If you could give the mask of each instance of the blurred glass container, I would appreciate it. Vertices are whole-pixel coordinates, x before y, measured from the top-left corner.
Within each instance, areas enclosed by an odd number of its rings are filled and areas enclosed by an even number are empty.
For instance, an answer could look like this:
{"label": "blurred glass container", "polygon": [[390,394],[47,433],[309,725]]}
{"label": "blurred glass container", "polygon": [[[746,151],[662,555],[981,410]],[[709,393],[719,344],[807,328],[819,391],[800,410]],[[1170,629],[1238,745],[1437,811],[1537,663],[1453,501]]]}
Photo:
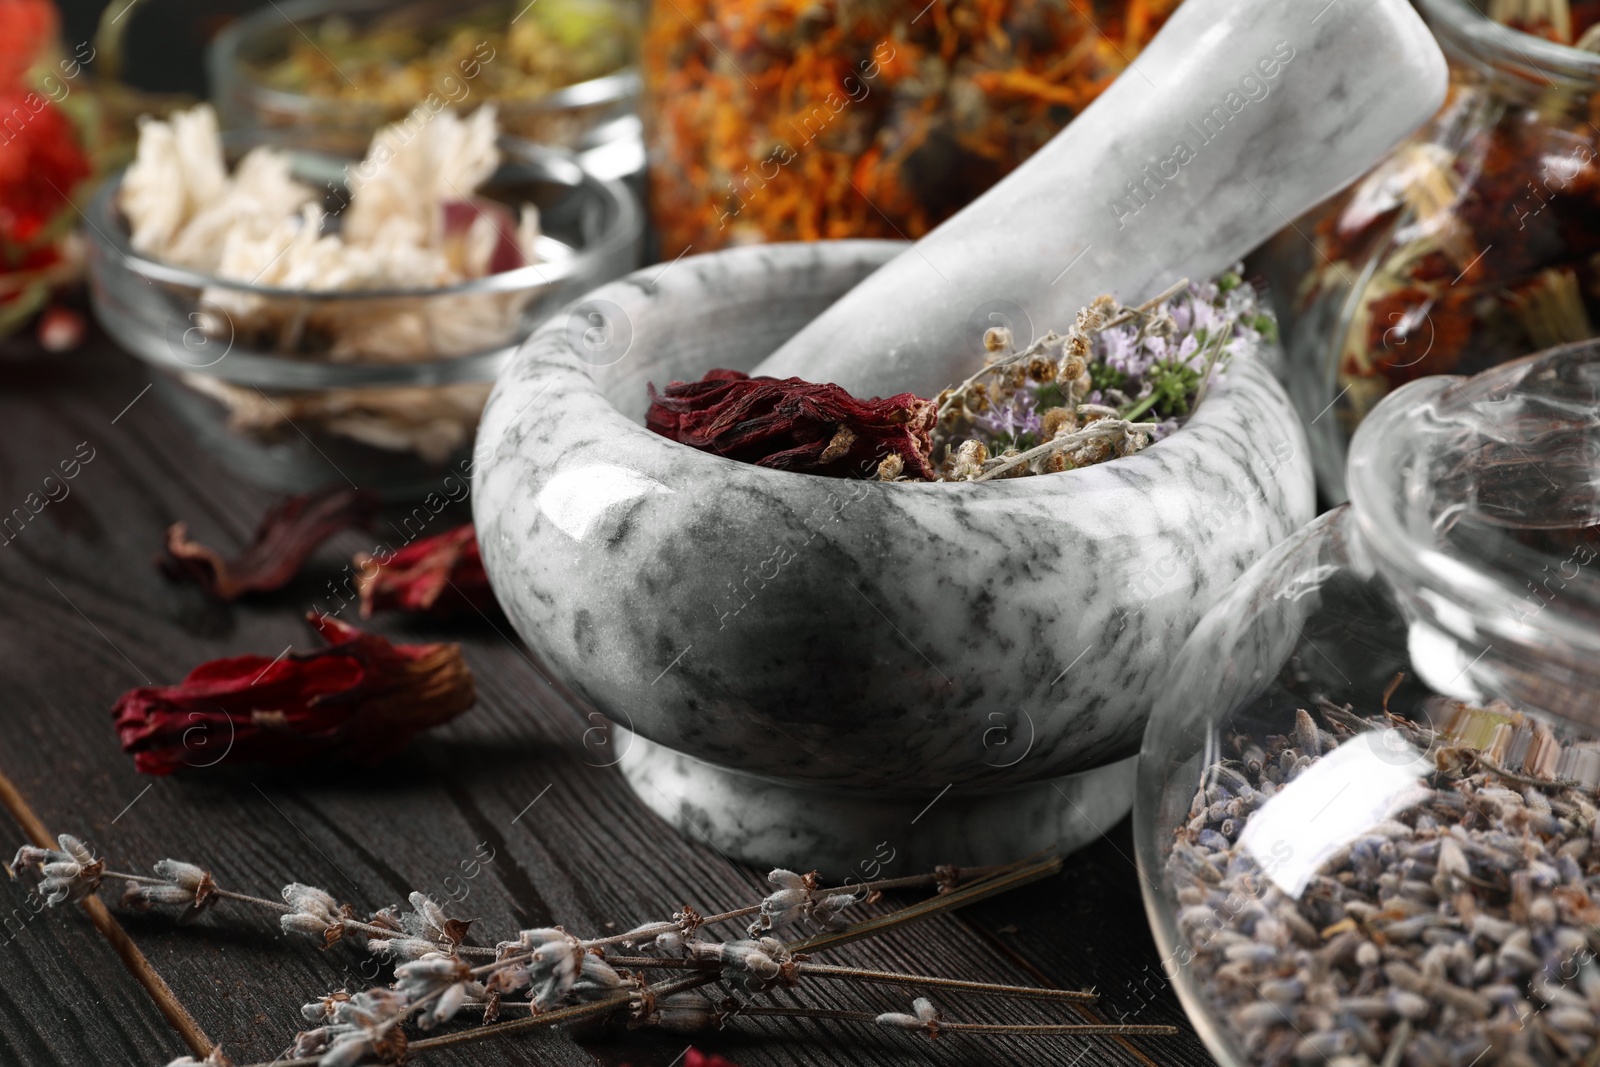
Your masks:
{"label": "blurred glass container", "polygon": [[[469,457],[478,416],[495,377],[533,328],[568,301],[636,267],[643,229],[642,211],[624,183],[595,178],[566,152],[502,137],[502,166],[478,193],[506,204],[532,203],[540,210],[539,262],[444,288],[420,290],[280,290],[225,280],[154,260],[133,250],[116,200],[121,174],[106,183],[89,208],[89,290],[96,315],[118,344],[158,369],[156,389],[199,439],[201,447],[253,482],[286,491],[301,491],[341,478],[395,499],[423,494]],[[344,204],[344,171],[351,159],[292,149],[295,178],[327,190],[330,213]],[[423,361],[379,349],[383,338],[413,340],[420,334],[432,348]],[[284,136],[231,137],[230,157],[263,142],[283,148]],[[334,351],[353,337],[366,349]],[[249,310],[249,325],[235,325],[240,307]]]}
{"label": "blurred glass container", "polygon": [[1354,187],[1277,235],[1257,263],[1272,283],[1284,332],[1290,392],[1308,424],[1320,486],[1331,503],[1343,502],[1345,453],[1356,426],[1391,389],[1428,374],[1471,373],[1549,346],[1592,337],[1600,302],[1600,130],[1600,55],[1501,26],[1468,0],[1416,0],[1450,61],[1451,92],[1441,113]]}
{"label": "blurred glass container", "polygon": [[784,0],[652,0],[642,53],[652,221],[667,259],[691,245],[697,253],[743,243],[873,237],[915,239],[970,202],[1031,155],[1083,109],[1133,61],[1179,0],[954,0],[933,4],[873,4],[831,0],[800,4]]}
{"label": "blurred glass container", "polygon": [[1143,742],[1135,824],[1147,908],[1171,980],[1209,1047],[1223,1064],[1577,1065],[1595,1063],[1600,1001],[1600,801],[1600,342],[1588,341],[1502,365],[1472,378],[1440,375],[1406,385],[1380,403],[1354,436],[1349,463],[1350,504],[1323,515],[1260,561],[1208,612],[1180,652]]}
{"label": "blurred glass container", "polygon": [[635,0],[539,0],[538,4],[484,0],[298,0],[272,4],[230,25],[214,39],[208,57],[213,100],[225,129],[295,128],[301,147],[359,156],[381,126],[449,107],[468,112],[486,101],[496,104],[500,129],[510,136],[569,149],[599,178],[638,178],[644,165],[638,106],[638,15]]}

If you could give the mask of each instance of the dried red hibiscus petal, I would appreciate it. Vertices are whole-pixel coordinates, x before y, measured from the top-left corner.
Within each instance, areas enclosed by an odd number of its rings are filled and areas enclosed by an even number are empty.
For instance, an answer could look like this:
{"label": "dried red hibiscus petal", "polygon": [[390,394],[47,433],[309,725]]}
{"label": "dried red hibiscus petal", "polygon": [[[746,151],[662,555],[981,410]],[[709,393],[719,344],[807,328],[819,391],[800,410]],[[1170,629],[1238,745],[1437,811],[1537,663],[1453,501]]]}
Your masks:
{"label": "dried red hibiscus petal", "polygon": [[684,1067],[738,1067],[730,1061],[718,1055],[703,1052],[696,1048],[690,1047],[685,1058]]}
{"label": "dried red hibiscus petal", "polygon": [[704,1052],[691,1046],[687,1051],[683,1059],[683,1067],[738,1067],[734,1063],[719,1055]]}
{"label": "dried red hibiscus petal", "polygon": [[273,591],[285,585],[298,573],[307,558],[324,540],[349,527],[364,525],[376,510],[379,500],[371,492],[344,487],[328,487],[307,494],[294,496],[273,507],[262,517],[251,545],[233,559],[226,559],[217,551],[190,539],[184,522],[174,523],[168,530],[163,570],[173,579],[194,581],[218,598],[229,602],[247,593]]}
{"label": "dried red hibiscus petal", "polygon": [[113,711],[123,751],[133,754],[137,771],[161,776],[187,768],[242,762],[290,765],[313,759],[348,760],[371,765],[402,750],[417,732],[444,723],[468,709],[475,701],[474,681],[457,644],[398,645],[327,616],[307,615],[329,647],[272,658],[253,655],[227,658],[200,664],[179,685],[139,687],[122,694]]}
{"label": "dried red hibiscus petal", "polygon": [[936,403],[907,392],[885,399],[859,400],[837,385],[808,383],[800,379],[753,378],[734,370],[711,370],[698,383],[673,382],[662,393],[649,385],[651,401],[645,424],[655,432],[679,442],[732,459],[777,469],[844,476],[873,477],[880,461],[893,454],[902,458],[904,476],[931,480],[935,476],[930,457],[936,414]]}
{"label": "dried red hibiscus petal", "polygon": [[485,611],[496,605],[471,523],[442,534],[415,542],[394,553],[384,564],[364,552],[353,560],[359,572],[358,583],[362,618],[369,618],[375,610],[394,610],[445,615],[464,610]]}

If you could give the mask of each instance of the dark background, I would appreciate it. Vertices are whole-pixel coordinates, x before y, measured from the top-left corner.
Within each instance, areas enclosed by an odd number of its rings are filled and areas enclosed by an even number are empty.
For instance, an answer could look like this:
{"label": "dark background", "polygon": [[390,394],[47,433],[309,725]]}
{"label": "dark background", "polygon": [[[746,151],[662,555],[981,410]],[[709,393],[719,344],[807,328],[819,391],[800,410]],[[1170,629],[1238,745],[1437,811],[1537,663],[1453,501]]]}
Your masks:
{"label": "dark background", "polygon": [[262,0],[111,0],[110,5],[96,0],[56,0],[63,16],[62,39],[65,52],[70,55],[79,44],[94,40],[102,14],[109,6],[124,36],[124,59],[126,79],[139,88],[163,92],[185,92],[200,96],[206,95],[205,56],[206,43],[228,22],[265,4]]}

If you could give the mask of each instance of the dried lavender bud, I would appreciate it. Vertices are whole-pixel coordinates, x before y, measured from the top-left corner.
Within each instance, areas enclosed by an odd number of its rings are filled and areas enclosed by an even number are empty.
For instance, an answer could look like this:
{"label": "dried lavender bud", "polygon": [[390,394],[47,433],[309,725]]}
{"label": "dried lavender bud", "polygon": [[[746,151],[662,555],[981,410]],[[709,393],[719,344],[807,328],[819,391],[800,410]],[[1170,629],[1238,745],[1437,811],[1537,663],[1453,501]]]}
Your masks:
{"label": "dried lavender bud", "polygon": [[432,1001],[416,1018],[417,1024],[424,1031],[453,1018],[469,995],[483,995],[483,987],[472,979],[472,969],[458,958],[440,953],[433,954],[404,964],[395,969],[396,989],[413,1004]]}
{"label": "dried lavender bud", "polygon": [[324,890],[299,883],[292,883],[282,888],[282,896],[291,909],[280,918],[281,928],[287,933],[299,933],[330,944],[342,934],[344,918],[337,902]]}
{"label": "dried lavender bud", "polygon": [[769,882],[780,887],[777,891],[769,895],[761,902],[759,914],[749,927],[750,937],[758,937],[762,931],[780,928],[798,920],[803,914],[810,901],[812,883],[808,883],[807,878],[794,872],[782,869],[773,869],[768,876]]}
{"label": "dried lavender bud", "polygon": [[199,1059],[189,1056],[183,1056],[169,1062],[168,1067],[232,1067],[233,1062],[222,1050],[221,1045],[213,1047],[209,1054],[203,1059]]}
{"label": "dried lavender bud", "polygon": [[400,914],[399,921],[403,930],[412,938],[431,942],[435,948],[457,946],[463,941],[472,921],[449,918],[440,905],[425,894],[414,891],[407,897],[414,910]]}
{"label": "dried lavender bud", "polygon": [[415,961],[432,954],[438,954],[444,946],[440,943],[420,938],[406,937],[389,938],[373,937],[367,941],[368,952],[393,961]]}
{"label": "dried lavender bud", "polygon": [[1320,732],[1311,716],[1305,709],[1298,709],[1296,715],[1295,736],[1297,745],[1303,753],[1314,757],[1320,755],[1322,750]]}
{"label": "dried lavender bud", "polygon": [[913,1014],[893,1013],[880,1014],[875,1020],[878,1025],[925,1032],[931,1038],[936,1038],[939,1034],[939,1022],[942,1016],[927,998],[917,998],[913,1003]]}
{"label": "dried lavender bud", "polygon": [[[531,957],[527,965],[527,984],[534,988],[530,999],[542,1009],[563,998],[582,1000],[596,999],[622,988],[627,983],[600,957],[588,951],[580,940],[558,927],[521,931],[517,941],[503,942],[497,946],[497,959],[506,960],[521,956]],[[521,975],[510,980],[521,984]]]}
{"label": "dried lavender bud", "polygon": [[332,1024],[322,1029],[321,1037],[327,1043],[318,1067],[353,1067],[371,1058],[388,1062],[397,1059],[405,1047],[404,1035],[398,1024],[409,1009],[407,997],[391,989],[373,989],[363,991],[336,1005]]}
{"label": "dried lavender bud", "polygon": [[707,942],[689,942],[688,946],[690,959],[718,961],[723,964],[725,975],[740,978],[747,989],[753,992],[765,991],[780,983],[794,984],[796,963],[786,946],[775,938],[764,937],[756,940],[719,943]]}
{"label": "dried lavender bud", "polygon": [[184,906],[193,904],[194,894],[190,891],[176,885],[150,885],[129,881],[120,902],[123,907],[133,910],[145,911],[156,905]]}
{"label": "dried lavender bud", "polygon": [[58,837],[59,849],[47,849],[29,845],[21,846],[12,862],[13,874],[16,870],[27,871],[40,877],[38,891],[49,906],[79,902],[91,895],[98,889],[104,870],[104,862],[95,858],[86,843],[71,835],[63,834]]}
{"label": "dried lavender bud", "polygon": [[346,990],[340,989],[325,996],[319,1000],[303,1005],[301,1009],[302,1017],[309,1022],[323,1022],[332,1018],[337,1007],[341,1004],[350,1000],[351,996]]}
{"label": "dried lavender bud", "polygon": [[215,884],[210,873],[195,865],[171,859],[163,859],[152,866],[156,875],[166,880],[167,885],[149,885],[130,882],[122,900],[123,905],[142,910],[157,905],[188,906],[188,910],[180,917],[180,921],[186,921],[215,904],[218,898]]}
{"label": "dried lavender bud", "polygon": [[654,1026],[677,1033],[691,1033],[708,1029],[719,1029],[726,1017],[708,998],[693,992],[675,994],[656,1001],[653,1009],[636,1020],[636,1025]]}

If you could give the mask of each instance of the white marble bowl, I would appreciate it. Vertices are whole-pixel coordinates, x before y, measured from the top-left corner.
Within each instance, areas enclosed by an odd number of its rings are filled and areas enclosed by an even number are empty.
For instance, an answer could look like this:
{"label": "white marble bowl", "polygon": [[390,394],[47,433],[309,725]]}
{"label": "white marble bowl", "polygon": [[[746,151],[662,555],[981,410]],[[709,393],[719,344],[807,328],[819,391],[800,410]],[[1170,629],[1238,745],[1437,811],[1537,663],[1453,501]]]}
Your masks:
{"label": "white marble bowl", "polygon": [[[646,383],[696,379],[713,366],[746,370],[904,246],[893,242],[843,241],[741,248],[658,266],[604,287],[536,332],[500,377],[481,422],[473,508],[486,565],[500,602],[531,649],[581,698],[638,736],[623,766],[643,798],[682,826],[692,823],[729,850],[769,862],[813,839],[793,826],[796,811],[905,808],[939,861],[961,861],[1029,843],[1087,840],[1125,811],[1131,787],[1126,768],[1171,658],[1199,617],[1249,565],[1314,514],[1312,477],[1302,431],[1286,396],[1256,356],[1237,357],[1184,429],[1140,454],[1076,472],[979,484],[886,484],[770,470],[705,454],[645,430]],[[1019,838],[962,833],[974,847],[937,852],[940,818],[915,811],[931,801],[959,823],[970,804],[1004,812],[1002,797],[967,800],[1067,777],[1068,827],[1054,825],[1034,801],[1012,809],[1032,827]],[[700,762],[701,804],[681,754]],[[774,797],[757,819],[750,796]],[[725,774],[764,778],[710,783]]]}

